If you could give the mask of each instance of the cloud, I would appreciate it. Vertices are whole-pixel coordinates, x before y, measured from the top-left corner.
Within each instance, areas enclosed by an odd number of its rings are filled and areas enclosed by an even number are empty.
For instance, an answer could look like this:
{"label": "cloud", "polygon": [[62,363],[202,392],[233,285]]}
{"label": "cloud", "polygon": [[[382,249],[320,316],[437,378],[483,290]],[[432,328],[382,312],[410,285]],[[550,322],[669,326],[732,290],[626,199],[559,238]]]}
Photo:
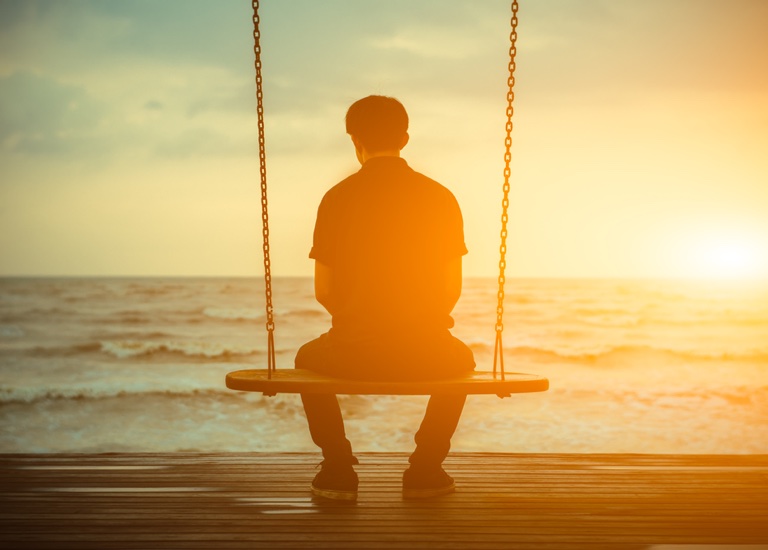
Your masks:
{"label": "cloud", "polygon": [[84,89],[60,83],[53,79],[25,72],[19,72],[0,78],[0,141],[2,149],[31,154],[65,154],[95,145],[95,139],[105,112],[105,106],[90,96]]}
{"label": "cloud", "polygon": [[73,1],[69,3],[3,0],[0,15],[0,101],[0,150],[7,154],[61,157],[106,162],[119,156],[174,157],[202,154],[233,155],[251,149],[253,132],[231,126],[249,124],[248,115],[255,116],[249,6],[195,1],[157,3],[138,0],[127,2]]}
{"label": "cloud", "polygon": [[192,118],[205,114],[215,113],[226,114],[254,114],[256,105],[255,92],[255,83],[246,76],[242,77],[223,79],[216,83],[208,82],[201,86],[196,95],[190,99],[186,108],[187,115]]}
{"label": "cloud", "polygon": [[21,22],[28,17],[29,12],[33,9],[33,3],[21,0],[5,0],[0,3],[0,31],[5,31],[14,28]]}
{"label": "cloud", "polygon": [[[476,12],[475,18],[480,20],[467,25],[467,21],[453,21],[448,24],[435,25],[434,21],[408,21],[386,32],[382,32],[367,39],[362,38],[368,47],[378,50],[389,51],[393,53],[401,52],[415,57],[418,62],[441,60],[451,61],[472,59],[487,55],[495,42],[487,40],[486,31],[488,27]],[[507,36],[500,34],[498,43],[502,45]]]}
{"label": "cloud", "polygon": [[756,69],[768,65],[768,35],[764,29],[768,14],[768,3],[748,0],[736,0],[725,9],[716,1],[679,0],[675,2],[652,0],[645,2],[615,2],[607,0],[551,0],[546,2],[531,2],[521,7],[518,55],[520,68],[526,72],[520,82],[535,87],[539,93],[530,99],[548,104],[553,100],[568,102],[575,99],[600,104],[617,99],[634,103],[638,97],[650,92],[677,92],[696,93],[705,90],[767,89],[768,71]]}
{"label": "cloud", "polygon": [[[95,97],[85,87],[62,83],[53,78],[26,72],[18,72],[0,78],[0,150],[7,154],[26,155],[85,161],[105,162],[123,155],[148,157],[183,158],[193,156],[246,156],[253,153],[255,132],[255,109],[243,95],[250,91],[223,78],[212,78],[193,69],[181,95],[175,91],[179,86],[159,84],[156,89],[144,90],[141,84],[145,77],[127,75],[117,91],[101,91],[101,97]],[[145,94],[146,101],[133,94]]]}
{"label": "cloud", "polygon": [[255,134],[249,139],[235,138],[207,128],[194,128],[180,134],[158,140],[152,148],[153,154],[158,157],[177,159],[183,159],[193,157],[203,157],[216,156],[220,157],[233,156],[246,156],[253,155],[257,145]]}
{"label": "cloud", "polygon": [[[126,2],[78,1],[65,4],[30,1],[2,4],[9,17],[0,44],[0,73],[30,73],[59,86],[49,88],[47,109],[62,109],[78,90],[79,105],[88,105],[94,117],[90,131],[99,138],[100,153],[141,150],[157,156],[195,154],[200,150],[226,152],[221,146],[202,146],[215,135],[225,136],[233,151],[248,149],[252,134],[234,126],[251,124],[255,109],[250,6],[193,1],[160,3],[141,0]],[[479,74],[481,62],[467,68],[466,59],[480,57],[478,28],[466,22],[487,21],[501,4],[456,4],[447,9],[442,1],[375,3],[330,0],[327,5],[305,0],[290,3],[264,3],[262,11],[265,105],[269,116],[290,126],[290,145],[275,143],[273,147],[324,147],[322,126],[341,125],[345,105],[368,93],[412,94],[421,89],[441,97],[489,93],[488,79]],[[3,142],[15,152],[73,152],[82,150],[87,129],[57,128],[41,134],[21,124],[11,140]],[[498,33],[502,47],[505,40],[503,20]],[[462,74],[458,74],[454,61],[463,60]],[[282,128],[271,131],[277,138]]]}
{"label": "cloud", "polygon": [[240,46],[251,40],[249,7],[245,5],[214,3],[203,0],[187,0],[183,2],[135,0],[128,2],[93,0],[72,0],[68,2],[48,2],[33,0],[2,0],[1,10],[0,60],[14,64],[22,63],[41,71],[56,71],[63,67],[68,72],[102,69],[117,64],[132,64],[147,60],[171,66],[187,63],[204,66],[226,67],[235,71],[248,66],[251,50]]}

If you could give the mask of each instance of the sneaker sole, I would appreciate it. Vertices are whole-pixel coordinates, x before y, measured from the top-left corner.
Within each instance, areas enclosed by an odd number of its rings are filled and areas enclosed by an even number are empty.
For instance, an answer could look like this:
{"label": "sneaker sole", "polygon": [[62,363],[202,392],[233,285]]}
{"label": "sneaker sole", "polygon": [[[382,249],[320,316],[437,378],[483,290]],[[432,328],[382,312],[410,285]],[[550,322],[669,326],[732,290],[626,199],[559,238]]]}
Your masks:
{"label": "sneaker sole", "polygon": [[357,491],[346,491],[325,489],[321,489],[311,485],[311,490],[312,494],[321,497],[336,500],[353,501],[357,500]]}
{"label": "sneaker sole", "polygon": [[403,498],[408,499],[419,499],[436,497],[446,495],[455,492],[455,482],[450,485],[438,488],[424,489],[403,489]]}

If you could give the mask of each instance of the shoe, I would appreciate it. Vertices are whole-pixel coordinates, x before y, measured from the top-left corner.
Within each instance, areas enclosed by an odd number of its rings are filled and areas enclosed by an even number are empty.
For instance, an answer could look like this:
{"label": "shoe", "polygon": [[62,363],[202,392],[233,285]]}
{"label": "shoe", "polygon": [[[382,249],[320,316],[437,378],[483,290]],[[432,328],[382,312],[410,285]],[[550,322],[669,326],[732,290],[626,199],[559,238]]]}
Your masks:
{"label": "shoe", "polygon": [[417,467],[411,466],[403,473],[403,498],[410,499],[427,498],[441,496],[455,492],[455,484],[454,479],[445,472],[441,466],[423,467]]}
{"label": "shoe", "polygon": [[341,465],[329,465],[322,463],[322,469],[315,477],[311,485],[311,493],[317,496],[335,500],[356,501],[358,490],[358,477],[352,466],[347,464]]}

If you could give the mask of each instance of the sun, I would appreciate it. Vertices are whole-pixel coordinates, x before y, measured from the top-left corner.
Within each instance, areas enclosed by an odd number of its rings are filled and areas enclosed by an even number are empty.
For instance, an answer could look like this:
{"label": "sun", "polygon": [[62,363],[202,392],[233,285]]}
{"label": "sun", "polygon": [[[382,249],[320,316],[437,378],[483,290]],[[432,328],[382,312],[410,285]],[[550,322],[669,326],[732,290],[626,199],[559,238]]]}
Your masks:
{"label": "sun", "polygon": [[753,239],[751,240],[742,236],[721,236],[711,236],[698,242],[696,246],[692,248],[690,258],[691,262],[689,267],[694,270],[697,276],[708,278],[725,278],[730,279],[753,278],[765,276],[767,267],[766,248]]}

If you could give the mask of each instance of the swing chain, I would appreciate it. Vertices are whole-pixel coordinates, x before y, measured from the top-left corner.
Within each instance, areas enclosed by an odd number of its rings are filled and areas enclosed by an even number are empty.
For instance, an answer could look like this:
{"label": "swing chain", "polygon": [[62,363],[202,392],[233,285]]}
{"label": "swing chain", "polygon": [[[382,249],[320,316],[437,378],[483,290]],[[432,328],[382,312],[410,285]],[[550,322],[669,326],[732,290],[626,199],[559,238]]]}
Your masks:
{"label": "swing chain", "polygon": [[506,267],[506,247],[510,183],[511,170],[510,166],[512,157],[511,153],[513,124],[512,119],[514,112],[513,106],[516,62],[516,48],[518,16],[518,0],[513,0],[511,6],[512,15],[510,20],[511,30],[509,38],[510,42],[509,52],[507,104],[506,113],[506,128],[504,163],[504,175],[500,240],[500,252],[497,303],[497,318],[495,327],[496,335],[494,351],[493,372],[495,378],[497,370],[497,362],[500,368],[501,380],[505,380],[504,371],[502,336],[503,328],[505,271]]}
{"label": "swing chain", "polygon": [[261,195],[264,275],[265,283],[266,308],[267,350],[268,377],[271,378],[272,373],[275,369],[274,320],[274,311],[272,301],[272,289],[269,234],[267,191],[266,162],[262,70],[260,36],[259,0],[252,0],[253,15],[254,61],[256,76],[256,88],[258,131]]}

